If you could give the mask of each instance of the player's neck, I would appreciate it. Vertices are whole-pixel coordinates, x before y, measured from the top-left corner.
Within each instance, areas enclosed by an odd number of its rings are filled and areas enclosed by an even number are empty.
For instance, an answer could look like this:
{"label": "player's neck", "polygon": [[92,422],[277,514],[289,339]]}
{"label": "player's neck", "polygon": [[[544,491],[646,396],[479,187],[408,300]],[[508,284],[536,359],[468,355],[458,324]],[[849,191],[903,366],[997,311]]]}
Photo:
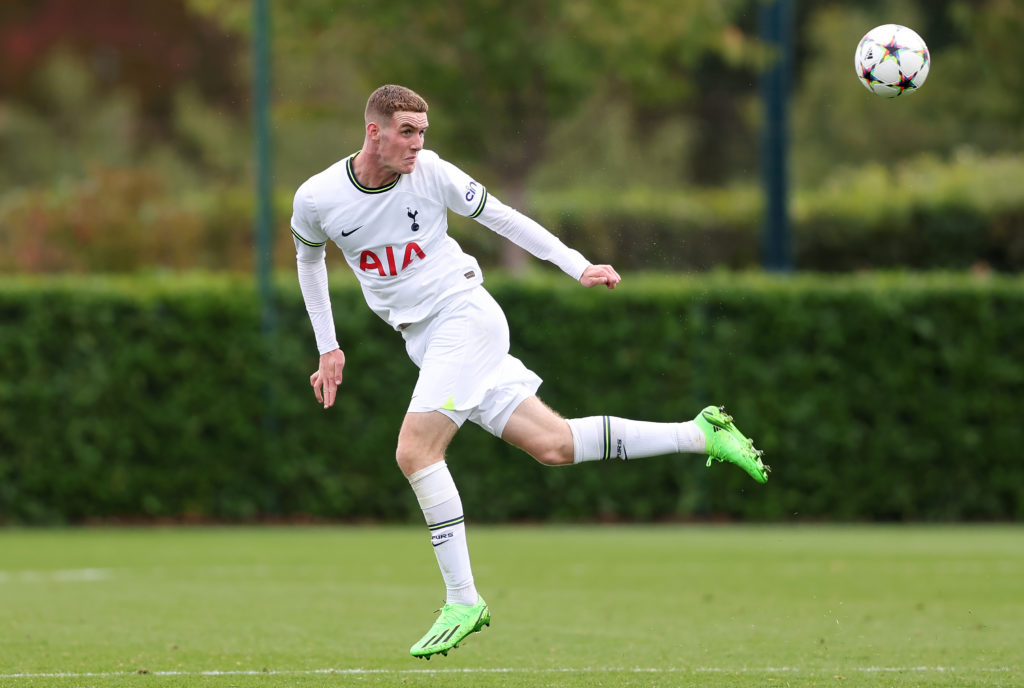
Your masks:
{"label": "player's neck", "polygon": [[374,162],[372,154],[367,154],[365,147],[362,151],[357,152],[353,160],[353,171],[359,184],[371,189],[385,186],[396,179],[399,175],[394,171]]}

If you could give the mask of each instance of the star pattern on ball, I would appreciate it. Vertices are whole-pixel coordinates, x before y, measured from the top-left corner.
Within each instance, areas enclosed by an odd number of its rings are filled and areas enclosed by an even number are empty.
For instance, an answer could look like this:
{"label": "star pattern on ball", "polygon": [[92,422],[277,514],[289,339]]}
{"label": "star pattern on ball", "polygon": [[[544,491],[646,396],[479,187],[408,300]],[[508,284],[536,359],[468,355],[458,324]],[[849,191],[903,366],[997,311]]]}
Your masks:
{"label": "star pattern on ball", "polygon": [[861,65],[860,70],[860,75],[863,80],[869,83],[883,83],[881,79],[877,78],[874,73],[874,68],[866,65]]}
{"label": "star pattern on ball", "polygon": [[915,89],[917,86],[913,80],[917,75],[916,71],[914,74],[908,75],[901,72],[900,81],[892,86],[898,90],[898,95],[902,94],[906,91]]}
{"label": "star pattern on ball", "polygon": [[907,46],[902,45],[897,42],[895,34],[894,33],[887,43],[878,45],[886,52],[882,57],[882,61],[889,59],[894,59],[898,60],[899,56],[899,51],[906,49]]}

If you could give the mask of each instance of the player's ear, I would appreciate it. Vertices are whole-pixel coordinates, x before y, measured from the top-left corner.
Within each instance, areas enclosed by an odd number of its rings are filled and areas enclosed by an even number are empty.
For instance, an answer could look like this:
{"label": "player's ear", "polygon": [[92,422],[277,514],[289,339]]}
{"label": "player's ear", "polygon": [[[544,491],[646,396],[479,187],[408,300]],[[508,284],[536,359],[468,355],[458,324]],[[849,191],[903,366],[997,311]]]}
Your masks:
{"label": "player's ear", "polygon": [[367,123],[366,128],[367,136],[370,140],[375,141],[379,138],[380,130],[379,124],[372,120]]}

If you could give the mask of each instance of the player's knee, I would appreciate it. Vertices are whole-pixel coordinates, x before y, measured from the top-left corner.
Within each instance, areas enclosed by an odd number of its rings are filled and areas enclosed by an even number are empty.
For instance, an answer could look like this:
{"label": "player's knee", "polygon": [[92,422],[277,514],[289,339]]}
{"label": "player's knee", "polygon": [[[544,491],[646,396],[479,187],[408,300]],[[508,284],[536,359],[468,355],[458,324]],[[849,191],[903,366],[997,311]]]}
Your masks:
{"label": "player's knee", "polygon": [[574,463],[574,450],[572,433],[567,421],[535,397],[523,402],[514,413],[502,434],[502,438],[526,452],[543,465],[556,466]]}
{"label": "player's knee", "polygon": [[571,445],[567,446],[562,442],[554,441],[547,441],[545,442],[539,442],[534,446],[528,448],[529,453],[541,464],[549,466],[556,466],[565,465],[573,463],[573,451]]}
{"label": "player's knee", "polygon": [[397,447],[395,456],[397,464],[404,474],[408,476],[415,472],[439,460],[444,456],[438,457],[411,445],[400,442]]}
{"label": "player's knee", "polygon": [[399,444],[396,450],[395,456],[396,462],[400,468],[404,473],[408,473],[407,468],[411,466],[412,458],[411,454],[403,448],[402,444]]}

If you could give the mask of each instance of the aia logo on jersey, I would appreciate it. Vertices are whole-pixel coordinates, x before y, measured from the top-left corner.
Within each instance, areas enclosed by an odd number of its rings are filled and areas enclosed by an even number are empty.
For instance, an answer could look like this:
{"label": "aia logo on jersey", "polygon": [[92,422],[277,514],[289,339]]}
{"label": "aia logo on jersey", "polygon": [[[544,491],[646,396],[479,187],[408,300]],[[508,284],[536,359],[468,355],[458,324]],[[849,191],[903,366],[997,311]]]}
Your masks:
{"label": "aia logo on jersey", "polygon": [[385,247],[383,259],[371,250],[364,250],[360,257],[360,269],[364,271],[376,271],[380,277],[397,276],[399,272],[404,270],[411,265],[414,259],[424,260],[426,254],[415,242],[411,242],[402,249],[404,253],[400,269],[397,264],[396,247],[389,246]]}

